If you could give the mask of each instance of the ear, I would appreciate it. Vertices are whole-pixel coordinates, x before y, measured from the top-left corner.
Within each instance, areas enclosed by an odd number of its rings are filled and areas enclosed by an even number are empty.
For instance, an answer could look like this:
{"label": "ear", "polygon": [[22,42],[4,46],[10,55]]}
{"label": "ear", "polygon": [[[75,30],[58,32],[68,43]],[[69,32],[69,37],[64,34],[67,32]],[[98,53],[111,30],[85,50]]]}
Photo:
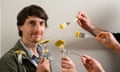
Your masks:
{"label": "ear", "polygon": [[22,26],[18,26],[18,30],[22,31],[23,29],[23,27]]}

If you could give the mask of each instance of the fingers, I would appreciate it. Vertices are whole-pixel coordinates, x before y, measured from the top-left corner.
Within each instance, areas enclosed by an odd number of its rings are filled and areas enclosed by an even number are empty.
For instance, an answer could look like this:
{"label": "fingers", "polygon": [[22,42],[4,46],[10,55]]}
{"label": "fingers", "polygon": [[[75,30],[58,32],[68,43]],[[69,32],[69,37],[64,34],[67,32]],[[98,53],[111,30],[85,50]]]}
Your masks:
{"label": "fingers", "polygon": [[91,57],[87,55],[83,55],[81,58],[83,65],[87,68],[89,68],[93,63],[94,59]]}
{"label": "fingers", "polygon": [[71,59],[69,57],[65,56],[63,56],[62,59],[64,61],[69,61]]}
{"label": "fingers", "polygon": [[75,67],[72,61],[69,57],[65,56],[63,58],[62,56],[61,63],[61,67],[64,68],[68,69],[73,68]]}
{"label": "fingers", "polygon": [[86,19],[88,19],[87,15],[81,12],[78,12],[78,14],[76,18],[79,19],[77,21],[78,23],[86,21]]}
{"label": "fingers", "polygon": [[40,64],[49,64],[49,60],[44,57],[42,57],[39,63]]}
{"label": "fingers", "polygon": [[100,38],[106,38],[111,36],[111,33],[109,32],[100,31],[102,32],[98,33],[99,34],[95,37]]}
{"label": "fingers", "polygon": [[61,72],[68,72],[68,69],[64,68],[61,68]]}
{"label": "fingers", "polygon": [[87,15],[81,12],[79,12],[77,16],[77,23],[84,29],[88,31],[92,28],[94,27],[92,26],[94,26],[88,18]]}
{"label": "fingers", "polygon": [[44,57],[42,58],[41,58],[40,62],[38,64],[37,68],[37,72],[50,72],[50,65],[49,60]]}
{"label": "fingers", "polygon": [[101,64],[95,59],[87,55],[83,55],[81,59],[83,64],[87,70],[89,72],[104,72],[104,70]]}
{"label": "fingers", "polygon": [[111,34],[110,32],[101,32],[96,36],[96,40],[102,43],[104,43],[110,40]]}
{"label": "fingers", "polygon": [[80,18],[88,18],[88,17],[85,13],[81,12],[78,12],[77,18],[79,19]]}
{"label": "fingers", "polygon": [[40,62],[38,63],[41,64],[44,62],[44,58],[41,58]]}
{"label": "fingers", "polygon": [[68,62],[69,62],[69,58],[65,56],[63,58],[62,56],[61,63],[62,68],[70,68],[70,66]]}
{"label": "fingers", "polygon": [[105,38],[106,36],[107,34],[108,36],[107,32],[102,32],[98,33],[99,34],[95,37],[101,38]]}
{"label": "fingers", "polygon": [[[96,72],[100,72],[97,70],[101,68],[102,70],[102,67],[99,62],[95,59],[87,55],[83,55],[81,61],[82,59],[82,62],[85,67],[88,71],[89,72],[93,71]],[[97,68],[97,69],[96,70],[96,68]]]}
{"label": "fingers", "polygon": [[81,56],[87,60],[96,60],[90,56],[86,55]]}

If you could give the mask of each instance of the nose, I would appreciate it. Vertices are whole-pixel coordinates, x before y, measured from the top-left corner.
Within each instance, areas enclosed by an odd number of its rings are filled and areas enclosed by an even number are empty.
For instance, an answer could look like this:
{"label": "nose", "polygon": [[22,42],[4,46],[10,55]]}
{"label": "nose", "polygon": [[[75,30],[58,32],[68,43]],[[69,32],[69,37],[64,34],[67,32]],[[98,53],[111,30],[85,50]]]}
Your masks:
{"label": "nose", "polygon": [[39,32],[40,31],[44,31],[44,26],[43,26],[38,23],[37,23],[34,28],[34,30]]}
{"label": "nose", "polygon": [[38,24],[37,23],[34,27],[35,32],[36,31],[40,31],[41,30],[41,26]]}

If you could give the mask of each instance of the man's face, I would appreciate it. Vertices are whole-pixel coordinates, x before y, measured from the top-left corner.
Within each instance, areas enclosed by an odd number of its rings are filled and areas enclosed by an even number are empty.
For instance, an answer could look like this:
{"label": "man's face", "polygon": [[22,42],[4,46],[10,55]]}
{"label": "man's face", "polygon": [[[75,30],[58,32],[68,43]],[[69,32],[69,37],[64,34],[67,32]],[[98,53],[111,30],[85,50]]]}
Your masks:
{"label": "man's face", "polygon": [[38,43],[41,39],[45,30],[45,20],[42,19],[34,16],[30,16],[25,20],[24,25],[20,26],[19,28],[22,32],[22,37],[23,41],[28,42]]}

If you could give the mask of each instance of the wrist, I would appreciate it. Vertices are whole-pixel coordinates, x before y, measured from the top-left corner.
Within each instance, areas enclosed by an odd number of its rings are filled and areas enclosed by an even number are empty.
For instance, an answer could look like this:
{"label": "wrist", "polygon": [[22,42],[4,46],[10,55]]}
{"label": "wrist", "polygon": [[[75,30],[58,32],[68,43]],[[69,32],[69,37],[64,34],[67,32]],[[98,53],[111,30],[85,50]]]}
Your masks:
{"label": "wrist", "polygon": [[115,45],[115,51],[120,54],[120,44],[119,43]]}

